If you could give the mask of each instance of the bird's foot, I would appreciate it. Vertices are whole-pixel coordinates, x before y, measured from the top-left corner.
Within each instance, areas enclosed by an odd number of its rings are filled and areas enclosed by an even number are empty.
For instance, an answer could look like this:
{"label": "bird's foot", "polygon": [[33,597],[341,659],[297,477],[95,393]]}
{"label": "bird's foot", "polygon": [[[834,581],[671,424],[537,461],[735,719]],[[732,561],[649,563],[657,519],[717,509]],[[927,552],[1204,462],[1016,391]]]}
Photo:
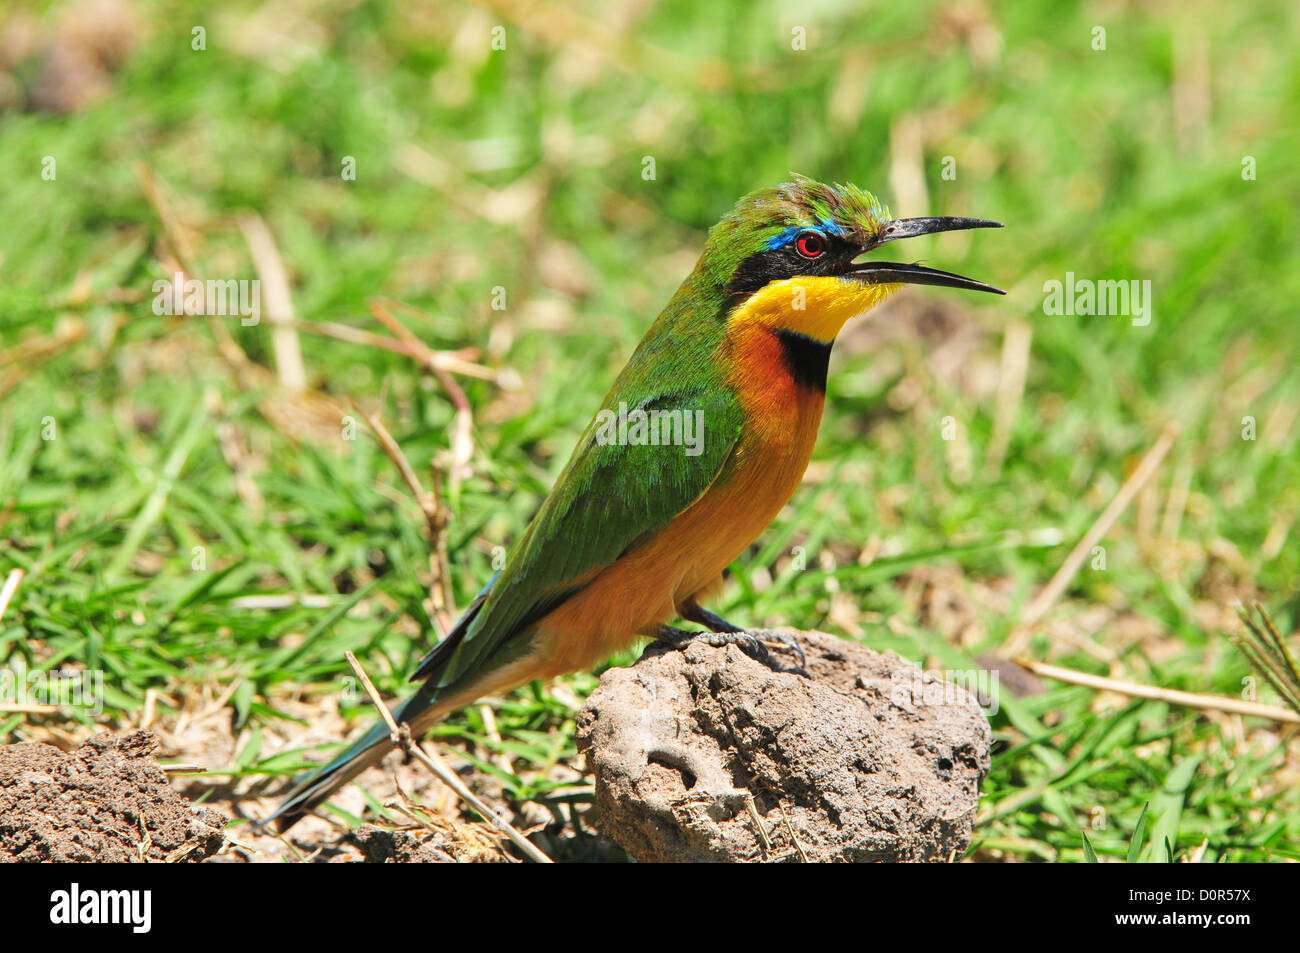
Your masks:
{"label": "bird's foot", "polygon": [[763,642],[776,643],[788,649],[797,657],[800,669],[804,668],[806,660],[803,650],[796,640],[787,634],[765,629],[757,629],[745,630],[735,625],[691,600],[681,607],[679,611],[684,619],[704,626],[715,634],[749,633]]}
{"label": "bird's foot", "polygon": [[[689,631],[665,625],[659,627],[654,634],[655,639],[675,649],[680,650],[695,642],[718,647],[734,645],[752,659],[776,671],[793,671],[804,674],[803,668],[805,661],[803,650],[790,635],[769,630],[731,631]],[[774,660],[768,647],[769,642],[779,645],[790,650],[798,660],[798,669],[787,670]]]}

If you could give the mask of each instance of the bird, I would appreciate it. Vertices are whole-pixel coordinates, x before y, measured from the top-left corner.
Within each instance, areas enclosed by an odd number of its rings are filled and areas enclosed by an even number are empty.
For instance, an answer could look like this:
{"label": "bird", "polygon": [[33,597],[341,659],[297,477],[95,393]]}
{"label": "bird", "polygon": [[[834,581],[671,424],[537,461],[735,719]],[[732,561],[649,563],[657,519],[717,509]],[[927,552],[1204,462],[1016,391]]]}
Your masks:
{"label": "bird", "polygon": [[[917,264],[857,259],[886,243],[938,232],[1003,226],[998,221],[961,217],[893,218],[874,194],[851,184],[827,184],[796,174],[790,181],[748,193],[710,229],[699,260],[639,343],[585,430],[554,486],[498,571],[413,672],[419,688],[391,712],[415,736],[463,705],[532,681],[588,669],[646,636],[678,649],[695,641],[734,646],[772,665],[768,646],[796,649],[787,635],[733,625],[703,606],[722,584],[724,570],[757,538],[793,496],[811,458],[824,406],[829,356],[841,328],[909,283],[1005,294],[989,284]],[[274,813],[262,821],[284,831],[390,750],[394,739],[381,721],[334,759],[296,783]],[[667,624],[678,618],[704,627],[696,632]]]}

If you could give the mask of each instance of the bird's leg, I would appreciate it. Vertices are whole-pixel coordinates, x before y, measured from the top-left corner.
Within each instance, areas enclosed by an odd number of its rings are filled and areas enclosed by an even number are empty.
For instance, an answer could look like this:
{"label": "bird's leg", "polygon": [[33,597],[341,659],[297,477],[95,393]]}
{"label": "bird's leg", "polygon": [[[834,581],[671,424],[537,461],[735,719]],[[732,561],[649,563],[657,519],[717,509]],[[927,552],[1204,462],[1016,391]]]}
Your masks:
{"label": "bird's leg", "polygon": [[725,633],[740,632],[744,630],[701,606],[693,600],[677,608],[683,619],[702,625],[714,633]]}
{"label": "bird's leg", "polygon": [[677,608],[682,618],[704,626],[714,633],[734,633],[747,632],[757,637],[762,641],[780,644],[790,650],[796,657],[801,668],[805,666],[806,659],[803,649],[794,638],[785,633],[764,629],[743,630],[692,600]]}

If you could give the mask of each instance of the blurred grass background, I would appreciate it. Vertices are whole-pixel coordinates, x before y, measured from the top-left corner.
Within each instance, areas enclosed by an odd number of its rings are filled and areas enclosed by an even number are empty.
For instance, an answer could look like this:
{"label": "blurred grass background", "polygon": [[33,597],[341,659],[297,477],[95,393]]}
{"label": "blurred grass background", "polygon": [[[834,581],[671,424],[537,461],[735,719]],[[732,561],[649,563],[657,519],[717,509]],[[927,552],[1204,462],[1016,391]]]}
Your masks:
{"label": "blurred grass background", "polygon": [[[808,479],[784,514],[738,563],[717,609],[743,623],[827,628],[940,669],[977,670],[1009,637],[1021,612],[1168,424],[1180,433],[1167,459],[1054,609],[1023,641],[1026,655],[1148,684],[1238,696],[1251,670],[1227,641],[1233,601],[1261,599],[1288,633],[1300,618],[1300,418],[1297,360],[1300,27],[1292,4],[1130,3],[554,3],[234,2],[216,12],[177,2],[10,3],[0,21],[0,569],[27,573],[0,625],[0,658],[48,669],[74,664],[107,671],[105,725],[170,724],[199,698],[228,707],[233,755],[219,767],[237,780],[288,774],[315,753],[295,744],[309,724],[285,699],[337,708],[351,648],[387,693],[395,693],[431,641],[428,551],[420,512],[361,422],[352,441],[333,405],[283,391],[270,325],[154,315],[152,283],[170,276],[177,255],[141,185],[141,162],[156,175],[203,278],[258,278],[240,216],[262,216],[288,269],[297,317],[383,332],[367,313],[373,298],[397,299],[402,321],[433,349],[471,349],[493,379],[458,378],[473,410],[473,454],[447,475],[449,561],[461,606],[490,575],[493,552],[521,533],[621,364],[698,255],[706,230],[740,195],[798,172],[876,190],[897,215],[970,214],[1006,221],[1003,232],[946,234],[904,253],[1009,289],[999,301],[915,288],[845,331],[833,359],[827,414]],[[1126,858],[1145,805],[1143,859],[1300,859],[1295,729],[1049,684],[1019,698],[1002,688],[996,753],[973,858],[1083,860],[1083,828],[1101,858]],[[451,460],[455,409],[444,386],[403,355],[304,331],[298,335],[310,390],[379,414],[421,473]],[[438,730],[520,803],[572,788],[572,712],[595,678],[585,673],[455,717]],[[1078,278],[1151,280],[1154,320],[1043,314],[1043,282]],[[92,721],[0,713],[0,737],[73,738]],[[369,718],[363,699],[344,693],[343,717]]]}

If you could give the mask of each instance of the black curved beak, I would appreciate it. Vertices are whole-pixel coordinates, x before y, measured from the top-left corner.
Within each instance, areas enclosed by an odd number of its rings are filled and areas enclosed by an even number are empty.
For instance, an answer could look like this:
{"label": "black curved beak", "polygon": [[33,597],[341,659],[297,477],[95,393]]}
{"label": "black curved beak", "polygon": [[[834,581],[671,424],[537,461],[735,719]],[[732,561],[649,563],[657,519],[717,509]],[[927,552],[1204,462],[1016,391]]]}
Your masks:
{"label": "black curved beak", "polygon": [[[870,284],[906,283],[950,287],[1001,294],[1006,292],[991,285],[955,274],[914,264],[869,261],[854,264],[844,276]],[[961,217],[924,217],[891,221],[883,230],[871,248],[890,241],[940,232],[978,228],[1002,228],[1003,224],[995,221]]]}

